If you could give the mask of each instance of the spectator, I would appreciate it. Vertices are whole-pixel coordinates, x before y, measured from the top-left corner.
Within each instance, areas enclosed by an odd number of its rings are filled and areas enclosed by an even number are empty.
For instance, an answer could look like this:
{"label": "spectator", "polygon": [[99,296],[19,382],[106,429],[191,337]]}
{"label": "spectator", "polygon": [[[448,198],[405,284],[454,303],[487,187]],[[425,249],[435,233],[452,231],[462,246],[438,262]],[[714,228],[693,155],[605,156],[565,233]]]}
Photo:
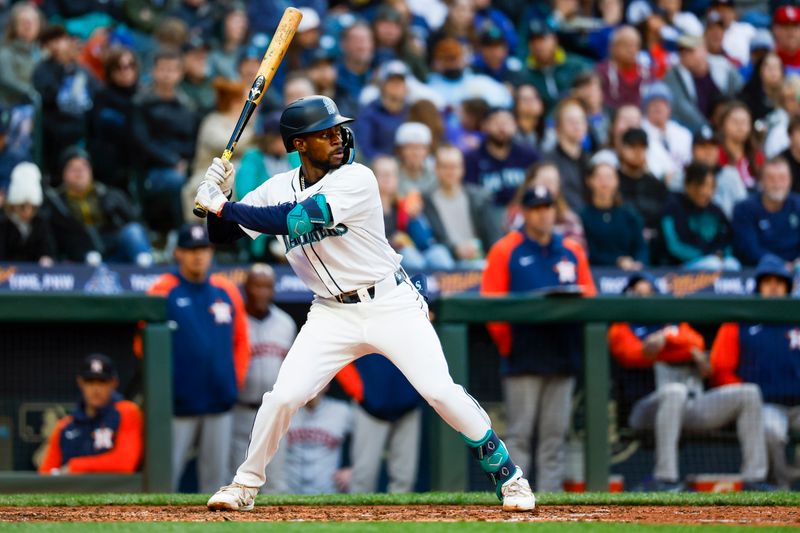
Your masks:
{"label": "spectator", "polygon": [[800,72],[800,10],[797,6],[791,5],[783,5],[774,10],[772,22],[772,31],[775,41],[775,50],[780,57],[788,73],[796,73]]}
{"label": "spectator", "polygon": [[669,49],[668,37],[674,34],[668,26],[665,19],[665,13],[659,9],[655,9],[651,3],[646,1],[635,1],[628,4],[626,16],[629,23],[637,28],[642,36],[642,51],[644,56],[652,62],[656,80],[660,80],[671,66],[672,54]]}
{"label": "spectator", "polygon": [[[195,146],[195,157],[192,167],[195,171],[182,190],[182,200],[184,221],[190,223],[197,220],[192,213],[194,205],[194,197],[205,173],[205,165],[215,157],[219,157],[227,145],[231,132],[235,129],[248,89],[242,82],[216,78],[213,83],[213,88],[215,95],[213,99],[216,103],[216,111],[205,116],[200,125]],[[238,165],[242,156],[253,142],[253,128],[246,128],[242,132],[237,144],[237,149],[233,156],[232,162]]]}
{"label": "spectator", "polygon": [[35,67],[40,59],[41,53],[38,43],[44,20],[42,14],[33,3],[25,2],[20,2],[15,4],[10,13],[7,25],[5,38],[0,49],[0,101],[4,105],[13,105],[23,103],[29,103],[36,97],[32,80]]}
{"label": "spectator", "polygon": [[509,46],[503,31],[488,19],[480,28],[478,53],[473,60],[473,70],[477,73],[487,75],[499,82],[517,86],[523,82],[525,76],[522,71],[522,64],[517,58],[509,55]]}
{"label": "spectator", "polygon": [[800,195],[791,192],[791,174],[788,163],[779,157],[766,162],[761,170],[760,194],[753,195],[736,205],[733,217],[734,249],[739,260],[745,265],[756,265],[767,252],[776,255],[788,262],[793,262],[800,258]]}
{"label": "spectator", "polygon": [[209,54],[209,48],[206,42],[197,37],[193,37],[183,46],[183,77],[178,88],[191,100],[193,109],[200,119],[216,108],[215,92],[209,72],[208,58]]}
{"label": "spectator", "polygon": [[353,411],[346,402],[328,397],[324,389],[319,395],[309,401],[293,415],[284,442],[286,449],[285,465],[288,484],[288,492],[292,494],[328,494],[348,491],[350,472],[342,468],[342,449],[346,436],[352,432],[353,424]]}
{"label": "spectator", "polygon": [[16,166],[12,172],[4,212],[0,211],[0,261],[17,262],[37,262],[43,266],[52,266],[55,255],[55,247],[48,222],[39,211],[42,204],[41,172],[34,163],[22,162]]}
{"label": "spectator", "polygon": [[586,237],[589,261],[592,266],[616,266],[627,271],[641,270],[648,260],[648,250],[643,235],[643,221],[636,211],[622,205],[619,189],[619,181],[616,157],[610,151],[603,151],[595,155],[592,159],[587,181],[589,193],[589,201],[580,213]]}
{"label": "spectator", "polygon": [[406,77],[409,73],[405,64],[398,60],[393,60],[383,65],[379,70],[380,90],[380,97],[363,108],[359,114],[359,119],[354,131],[357,141],[359,150],[364,160],[368,161],[379,155],[392,154],[395,142],[395,135],[400,125],[404,122],[408,111]]}
{"label": "spectator", "polygon": [[33,74],[33,85],[41,97],[43,118],[42,122],[43,146],[46,171],[51,175],[51,185],[58,185],[58,158],[63,150],[71,145],[84,142],[86,138],[86,114],[92,107],[97,87],[97,83],[88,72],[77,64],[77,41],[67,33],[63,27],[56,25],[46,29],[41,33],[40,40],[47,53],[47,57],[35,67]]}
{"label": "spectator", "polygon": [[433,35],[429,41],[429,49],[435,49],[442,40],[447,39],[455,39],[465,47],[470,54],[477,46],[478,42],[478,34],[477,29],[479,26],[475,18],[475,2],[471,0],[454,0],[448,6],[447,15],[438,32]]}
{"label": "spectator", "polygon": [[448,37],[437,42],[432,52],[432,71],[428,77],[427,84],[435,92],[443,97],[445,105],[456,106],[472,97],[481,97],[491,106],[510,107],[512,103],[510,92],[506,86],[490,77],[483,74],[476,74],[469,69],[464,45],[454,38]]}
{"label": "spectator", "polygon": [[742,267],[733,256],[733,237],[730,223],[720,208],[712,202],[716,183],[716,177],[712,168],[700,163],[692,163],[686,169],[684,181],[684,193],[673,193],[667,202],[661,222],[661,230],[670,262],[691,270],[738,270]]}
{"label": "spectator", "polygon": [[764,124],[766,131],[763,146],[765,157],[770,158],[777,156],[790,145],[789,138],[787,131],[792,118],[800,115],[800,76],[791,76],[784,78],[781,88],[781,94],[777,108],[764,119]]}
{"label": "spectator", "polygon": [[107,81],[105,85],[98,93],[89,116],[89,133],[87,145],[98,176],[106,185],[128,191],[133,184],[135,161],[134,151],[130,149],[130,138],[134,108],[134,97],[137,90],[139,78],[139,65],[135,54],[129,49],[119,47],[110,49],[106,57],[105,66]]}
{"label": "spectator", "polygon": [[672,111],[674,119],[691,130],[696,130],[705,125],[710,117],[714,102],[724,96],[730,96],[737,93],[741,87],[741,77],[731,64],[725,59],[709,55],[701,38],[685,35],[678,39],[679,63],[667,72],[663,80],[673,95],[674,107]]}
{"label": "spectator", "polygon": [[703,26],[695,14],[687,10],[682,11],[683,3],[677,0],[656,0],[655,7],[662,12],[666,24],[679,34],[690,35],[694,36],[702,34]]}
{"label": "spectator", "polygon": [[378,354],[369,354],[358,359],[340,371],[336,377],[344,390],[355,401],[351,451],[352,474],[348,492],[359,493],[373,493],[377,491],[379,476],[385,453],[389,493],[404,493],[413,492],[417,474],[422,425],[421,397],[399,370],[384,357]]}
{"label": "spectator", "polygon": [[554,30],[549,23],[538,19],[532,19],[530,23],[528,47],[529,55],[527,59],[528,79],[536,88],[544,102],[545,114],[549,114],[558,102],[570,89],[577,75],[581,72],[590,68],[590,64],[583,59],[569,53],[559,46],[559,42]]}
{"label": "spectator", "polygon": [[591,150],[596,150],[607,145],[609,140],[610,119],[610,111],[604,105],[602,88],[600,76],[594,71],[585,71],[574,78],[571,95],[579,100],[583,106],[587,116],[589,131],[589,139],[591,143]]}
{"label": "spectator", "polygon": [[427,66],[424,59],[414,45],[409,24],[409,18],[391,5],[385,5],[378,8],[373,23],[373,31],[376,41],[376,59],[378,64],[395,59],[401,60],[409,69],[418,80],[425,80],[427,76]]}
{"label": "spectator", "polygon": [[[711,358],[711,382],[716,386],[724,387],[733,384],[753,384],[759,387],[764,400],[763,414],[767,448],[773,477],[779,490],[789,490],[792,482],[800,478],[800,467],[795,460],[793,465],[787,465],[786,447],[789,441],[789,431],[800,431],[800,385],[796,379],[799,370],[797,352],[799,348],[796,324],[744,324],[728,323],[721,326],[712,347]],[[794,284],[792,275],[781,258],[768,254],[760,259],[756,273],[756,293],[763,298],[785,298],[792,294]]]}
{"label": "spectator", "polygon": [[95,181],[93,170],[88,153],[80,148],[74,147],[66,150],[61,159],[62,185],[57,189],[47,189],[46,194],[49,213],[58,256],[69,261],[94,263],[104,259],[111,262],[135,263],[146,268],[153,263],[150,246],[145,229],[135,220],[135,214],[128,198],[119,190]]}
{"label": "spectator", "polygon": [[536,88],[530,84],[523,84],[516,88],[515,95],[514,114],[517,126],[517,132],[514,138],[516,142],[533,150],[540,151],[545,132],[545,120],[543,103]]}
{"label": "spectator", "polygon": [[501,227],[485,216],[489,201],[485,192],[470,184],[463,184],[464,168],[463,154],[456,148],[451,146],[443,146],[436,150],[436,175],[439,185],[425,196],[423,213],[429,222],[436,241],[445,245],[456,262],[459,268],[482,268],[486,251],[501,237]]}
{"label": "spectator", "polygon": [[508,109],[496,108],[490,111],[483,124],[483,131],[486,136],[480,147],[465,154],[465,182],[479,185],[491,196],[492,208],[485,216],[493,216],[500,225],[506,218],[505,210],[517,189],[523,183],[526,169],[540,158],[537,153],[512,141],[517,129],[512,114]]}
{"label": "spectator", "polygon": [[445,125],[442,117],[432,100],[422,99],[413,103],[409,108],[407,119],[408,122],[418,122],[427,126],[431,133],[431,149],[434,150],[445,142]]}
{"label": "spectator", "polygon": [[669,88],[661,82],[657,82],[645,88],[642,101],[642,107],[645,117],[640,127],[647,133],[649,142],[661,144],[669,155],[674,170],[681,169],[691,161],[692,134],[688,129],[671,119],[672,105],[673,100]]}
{"label": "spectator", "polygon": [[1,208],[6,191],[9,185],[12,171],[24,159],[17,151],[13,149],[9,142],[9,133],[11,126],[12,118],[10,109],[0,109],[0,206]]}
{"label": "spectator", "polygon": [[[582,354],[582,336],[578,324],[549,324],[545,327],[522,324],[490,323],[488,327],[502,357],[501,368],[508,425],[506,442],[509,454],[513,453],[522,469],[531,465],[530,445],[535,425],[539,436],[536,451],[537,488],[540,492],[561,491],[564,474],[564,443],[570,419],[575,378],[581,366]],[[554,234],[555,213],[554,200],[546,188],[539,186],[525,192],[522,200],[524,221],[523,227],[508,234],[495,244],[489,252],[480,291],[485,295],[503,295],[511,293],[528,293],[534,290],[579,290],[586,296],[593,296],[596,292],[584,251],[574,242]]]}
{"label": "spectator", "polygon": [[[656,389],[635,403],[628,422],[632,428],[640,430],[653,430],[655,434],[655,464],[652,479],[647,480],[642,487],[645,491],[661,491],[676,492],[685,489],[678,472],[678,447],[681,430],[706,430],[722,428],[735,421],[742,454],[741,472],[746,490],[764,490],[768,487],[764,482],[767,472],[767,459],[762,420],[762,398],[757,386],[749,385],[730,385],[703,391],[703,379],[709,375],[711,367],[702,336],[685,322],[680,324],[643,324],[615,323],[610,326],[608,335],[611,354],[624,369],[653,368]],[[635,274],[630,277],[624,293],[632,297],[651,297],[656,291],[652,278],[646,274]]]}
{"label": "spectator", "polygon": [[656,178],[648,171],[646,155],[648,144],[647,134],[641,128],[633,128],[628,130],[623,134],[620,147],[617,151],[619,162],[620,191],[623,202],[635,208],[643,218],[646,238],[650,241],[657,233],[664,206],[668,196],[668,192],[664,183]]}
{"label": "spectator", "polygon": [[485,136],[481,130],[490,109],[488,103],[483,98],[477,97],[464,100],[456,111],[445,112],[444,120],[446,131],[446,140],[466,153],[478,148],[483,141]]}
{"label": "spectator", "polygon": [[190,452],[197,445],[198,486],[201,492],[212,492],[224,484],[230,474],[229,467],[233,429],[233,409],[244,381],[250,359],[250,351],[245,310],[238,288],[225,278],[209,273],[214,251],[204,225],[184,225],[180,230],[175,255],[177,270],[160,276],[149,290],[147,294],[167,297],[168,318],[179,326],[172,331],[172,365],[177,371],[173,373],[172,469],[173,487],[177,489]]}
{"label": "spectator", "polygon": [[724,37],[722,43],[723,49],[726,55],[732,58],[740,65],[747,65],[750,61],[750,47],[751,41],[756,34],[756,30],[751,24],[737,20],[738,15],[733,0],[712,0],[707,17],[711,17],[712,12],[717,13],[724,31]]}
{"label": "spectator", "polygon": [[727,106],[720,119],[720,154],[719,165],[733,165],[737,170],[745,187],[752,190],[756,184],[756,178],[760,169],[764,162],[764,156],[757,144],[752,127],[752,120],[748,105],[742,102],[735,101]]}
{"label": "spectator", "polygon": [[123,0],[121,7],[121,20],[128,25],[139,34],[151,35],[158,28],[173,6],[173,2],[166,2],[162,0]]}
{"label": "spectator", "polygon": [[293,39],[292,40],[282,63],[282,68],[292,71],[300,70],[304,68],[312,58],[315,51],[320,48],[321,21],[318,13],[313,8],[307,7],[301,7],[302,18]]}
{"label": "spectator", "polygon": [[791,171],[792,181],[792,192],[796,193],[800,192],[800,117],[792,119],[787,129],[790,141],[790,145],[785,151],[780,154],[788,163]]}
{"label": "spectator", "polygon": [[773,52],[769,52],[754,64],[753,74],[743,88],[739,95],[739,99],[747,103],[754,120],[762,120],[775,109],[781,98],[783,81],[783,66],[779,56]]}
{"label": "spectator", "polygon": [[735,58],[728,55],[723,46],[723,42],[725,34],[725,30],[721,16],[715,11],[710,11],[707,16],[705,30],[703,36],[705,45],[709,55],[725,59],[738,69],[743,65]]}
{"label": "spectator", "polygon": [[526,190],[540,185],[545,187],[554,199],[556,211],[556,221],[554,227],[554,232],[562,237],[567,237],[585,248],[584,230],[580,218],[567,204],[561,191],[561,181],[558,169],[552,162],[540,161],[531,166],[526,173],[525,180],[516,193],[509,208],[508,227],[513,228],[520,227],[523,222],[521,207],[522,198]]}
{"label": "spectator", "polygon": [[61,419],[50,435],[46,454],[38,469],[40,474],[58,475],[67,474],[92,474],[105,473],[132,474],[138,469],[143,453],[143,419],[141,411],[135,403],[126,400],[116,391],[119,384],[116,370],[111,360],[103,354],[91,354],[83,362],[77,377],[77,384],[81,394],[79,405],[72,414]]}
{"label": "spectator", "polygon": [[323,49],[318,49],[310,59],[306,71],[307,76],[314,86],[314,94],[326,96],[339,101],[337,94],[337,71],[335,67],[335,59],[331,52]]}
{"label": "spectator", "polygon": [[501,32],[509,50],[517,50],[517,33],[513,23],[503,11],[492,6],[491,0],[473,0],[473,6],[475,10],[474,19],[474,24],[476,28],[485,28],[490,25],[497,27]]}
{"label": "spectator", "polygon": [[390,156],[380,156],[371,163],[376,176],[384,214],[384,227],[387,240],[399,254],[403,256],[402,262],[403,267],[409,270],[423,270],[427,268],[437,270],[448,270],[454,267],[453,260],[446,247],[436,241],[429,223],[422,212],[424,206],[421,194],[416,191],[401,198],[398,194],[399,168],[396,160]]}
{"label": "spectator", "polygon": [[242,4],[234,3],[230,9],[225,13],[222,23],[221,37],[218,43],[211,51],[208,58],[209,77],[213,79],[219,77],[234,79],[238,78],[237,67],[237,62],[246,44],[249,23],[246,10]]}
{"label": "spectator", "polygon": [[135,105],[132,134],[142,153],[139,157],[144,173],[144,215],[151,229],[164,232],[178,228],[182,222],[181,199],[180,192],[186,180],[188,164],[194,154],[198,120],[191,100],[177,88],[183,74],[180,54],[174,51],[162,50],[155,57],[152,75],[153,84],[135,98]]}
{"label": "spectator", "polygon": [[[247,326],[251,357],[237,403],[233,410],[233,433],[229,466],[229,471],[234,471],[246,455],[250,433],[263,394],[272,390],[280,368],[297,334],[297,327],[294,321],[289,315],[274,304],[275,276],[273,269],[269,265],[257,263],[252,265],[245,280],[243,288],[245,297],[244,308],[247,313]],[[267,475],[271,481],[267,491],[281,493],[289,492],[288,482],[285,470],[285,449],[283,445],[267,467]]]}
{"label": "spectator", "polygon": [[600,76],[604,97],[604,104],[613,110],[623,104],[640,105],[640,88],[654,78],[653,66],[640,64],[638,58],[641,47],[641,38],[638,32],[631,26],[621,26],[614,31],[610,45],[610,58],[596,66]]}
{"label": "spectator", "polygon": [[[283,13],[282,4],[276,4],[276,0],[250,0],[247,2],[248,12],[248,18],[250,22],[252,34],[260,33],[271,35],[275,32]],[[328,2],[324,0],[302,0],[293,4],[297,6],[306,6],[311,7],[319,14],[327,12]]]}
{"label": "spectator", "polygon": [[[617,151],[622,144],[622,136],[628,129],[637,128],[642,128],[643,120],[640,108],[632,105],[623,105],[613,113],[609,133],[609,148]],[[667,184],[672,185],[673,177],[677,175],[670,156],[663,144],[654,142],[648,143],[646,155],[647,168],[653,175],[662,180]]]}
{"label": "spectator", "polygon": [[431,167],[430,160],[432,137],[430,129],[424,124],[416,122],[406,122],[397,129],[394,141],[398,158],[399,170],[399,178],[398,193],[402,198],[415,191],[425,194],[433,190],[436,186],[437,178]]}
{"label": "spectator", "polygon": [[343,93],[350,95],[355,100],[367,83],[371,75],[374,56],[374,38],[370,26],[364,22],[356,22],[343,30],[340,38],[342,54],[337,73],[337,82]]}
{"label": "spectator", "polygon": [[[716,178],[716,185],[713,202],[721,208],[729,221],[732,217],[735,204],[747,198],[747,190],[734,166],[719,166],[720,152],[716,137],[709,126],[705,126],[694,133],[692,147],[692,161],[698,163],[706,165],[715,170]],[[676,179],[673,183],[676,186],[681,185]]]}
{"label": "spectator", "polygon": [[573,210],[578,211],[583,208],[585,201],[585,187],[584,178],[588,166],[589,154],[584,151],[583,144],[588,132],[588,125],[583,106],[578,100],[570,98],[560,101],[555,110],[556,147],[551,152],[545,155],[545,160],[552,162],[557,166],[560,179],[562,192],[568,206]]}
{"label": "spectator", "polygon": [[211,40],[217,24],[216,8],[210,0],[180,0],[179,4],[172,10],[171,16],[175,17],[183,21],[189,29],[189,38],[200,38],[207,42]]}

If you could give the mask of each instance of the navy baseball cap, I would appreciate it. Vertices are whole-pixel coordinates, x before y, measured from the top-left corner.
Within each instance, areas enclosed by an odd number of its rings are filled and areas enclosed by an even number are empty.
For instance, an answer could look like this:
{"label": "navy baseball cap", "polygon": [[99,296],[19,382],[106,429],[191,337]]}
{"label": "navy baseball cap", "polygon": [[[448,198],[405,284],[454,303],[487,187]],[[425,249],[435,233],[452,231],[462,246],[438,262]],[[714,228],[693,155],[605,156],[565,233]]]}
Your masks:
{"label": "navy baseball cap", "polygon": [[755,274],[756,286],[760,284],[763,278],[769,276],[773,276],[785,281],[788,288],[788,292],[791,292],[794,284],[794,278],[792,274],[787,268],[784,260],[773,254],[765,254],[760,260],[757,266]]}
{"label": "navy baseball cap", "polygon": [[550,21],[538,18],[533,18],[529,24],[529,39],[537,38],[555,33],[555,29]]}
{"label": "navy baseball cap", "polygon": [[554,200],[549,190],[545,187],[540,185],[526,190],[524,194],[521,202],[524,207],[533,208],[543,206],[549,206],[554,204]]}
{"label": "navy baseball cap", "polygon": [[652,275],[644,271],[640,271],[635,273],[630,276],[622,292],[627,293],[633,289],[640,281],[645,281],[649,283],[653,289],[654,294],[660,294],[660,290],[656,282],[656,278]]}
{"label": "navy baseball cap", "polygon": [[716,144],[717,141],[716,136],[712,128],[708,125],[704,125],[700,128],[694,133],[692,145],[694,146],[702,144]]}
{"label": "navy baseball cap", "polygon": [[178,238],[177,247],[187,249],[191,249],[211,246],[211,242],[205,225],[197,224],[186,224],[180,228]]}
{"label": "navy baseball cap", "polygon": [[639,128],[630,128],[623,133],[621,140],[623,145],[639,145],[648,146],[648,140],[647,133],[643,129]]}
{"label": "navy baseball cap", "polygon": [[79,374],[80,377],[86,379],[103,380],[107,381],[117,378],[117,371],[111,359],[106,355],[98,353],[93,353],[86,357],[83,362]]}

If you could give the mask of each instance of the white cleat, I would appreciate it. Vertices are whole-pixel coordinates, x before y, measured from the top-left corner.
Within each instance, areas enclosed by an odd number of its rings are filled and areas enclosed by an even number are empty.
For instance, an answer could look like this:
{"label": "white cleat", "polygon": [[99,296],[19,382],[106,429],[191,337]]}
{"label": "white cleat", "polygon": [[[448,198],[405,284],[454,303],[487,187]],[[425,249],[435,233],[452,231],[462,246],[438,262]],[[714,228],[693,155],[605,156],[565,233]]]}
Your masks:
{"label": "white cleat", "polygon": [[513,477],[504,483],[501,488],[501,492],[503,496],[503,511],[513,512],[520,511],[532,511],[535,507],[535,496],[527,480],[522,475],[521,469],[517,468],[516,472]]}
{"label": "white cleat", "polygon": [[254,501],[259,491],[259,488],[246,486],[236,483],[230,485],[221,487],[208,501],[207,506],[210,511],[251,511],[254,506]]}

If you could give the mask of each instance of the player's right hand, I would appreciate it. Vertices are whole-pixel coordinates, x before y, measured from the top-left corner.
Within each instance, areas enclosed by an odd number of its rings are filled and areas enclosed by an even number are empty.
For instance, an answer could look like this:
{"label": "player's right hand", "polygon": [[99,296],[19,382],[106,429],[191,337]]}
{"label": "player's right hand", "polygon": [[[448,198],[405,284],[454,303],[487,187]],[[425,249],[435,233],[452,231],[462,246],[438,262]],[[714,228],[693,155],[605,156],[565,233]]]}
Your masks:
{"label": "player's right hand", "polygon": [[222,192],[219,186],[212,182],[204,180],[199,187],[195,199],[195,203],[201,206],[208,212],[219,216],[225,203],[228,201],[226,197]]}
{"label": "player's right hand", "polygon": [[208,181],[218,186],[224,195],[228,197],[234,185],[235,170],[233,165],[230,161],[217,157],[215,157],[205,173],[204,180]]}

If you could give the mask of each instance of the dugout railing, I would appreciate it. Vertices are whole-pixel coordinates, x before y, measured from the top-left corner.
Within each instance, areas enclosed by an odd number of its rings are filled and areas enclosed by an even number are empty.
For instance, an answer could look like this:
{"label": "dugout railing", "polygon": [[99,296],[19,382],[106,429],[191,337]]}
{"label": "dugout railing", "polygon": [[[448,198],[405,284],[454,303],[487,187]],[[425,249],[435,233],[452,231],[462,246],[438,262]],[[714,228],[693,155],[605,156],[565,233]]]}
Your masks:
{"label": "dugout railing", "polygon": [[[66,293],[37,293],[0,293],[0,338],[0,364],[4,369],[5,383],[14,385],[0,395],[14,394],[14,388],[22,389],[30,376],[23,374],[22,369],[34,366],[43,383],[65,380],[73,387],[76,371],[75,362],[86,356],[84,352],[96,345],[114,345],[119,347],[117,358],[133,358],[132,339],[139,331],[142,340],[141,387],[144,418],[144,458],[140,471],[131,475],[93,474],[74,476],[43,476],[31,471],[0,470],[0,493],[38,492],[168,492],[172,490],[171,459],[172,379],[170,336],[165,299],[128,293],[124,295],[97,295]],[[108,339],[103,342],[93,342],[93,335],[100,339],[105,330],[120,338]],[[20,336],[28,335],[27,340],[12,341],[19,331]],[[69,365],[59,366],[60,358],[70,359]],[[18,417],[16,413],[4,413],[13,418]]]}
{"label": "dugout railing", "polygon": [[[434,305],[437,330],[454,379],[460,383],[468,383],[469,359],[468,325],[496,321],[539,324],[566,322],[584,323],[584,352],[585,434],[584,453],[586,489],[590,491],[607,491],[611,465],[611,446],[609,437],[610,361],[607,339],[608,323],[613,322],[718,324],[724,322],[800,323],[800,300],[791,298],[779,299],[764,299],[756,297],[688,297],[682,298],[662,297],[634,298],[619,296],[601,296],[593,298],[583,298],[564,296],[513,296],[486,298],[474,295],[455,295],[439,299]],[[454,460],[454,450],[463,449],[461,437],[440,422],[432,430],[432,490],[465,490],[468,485],[468,459],[465,453],[462,460]]]}

